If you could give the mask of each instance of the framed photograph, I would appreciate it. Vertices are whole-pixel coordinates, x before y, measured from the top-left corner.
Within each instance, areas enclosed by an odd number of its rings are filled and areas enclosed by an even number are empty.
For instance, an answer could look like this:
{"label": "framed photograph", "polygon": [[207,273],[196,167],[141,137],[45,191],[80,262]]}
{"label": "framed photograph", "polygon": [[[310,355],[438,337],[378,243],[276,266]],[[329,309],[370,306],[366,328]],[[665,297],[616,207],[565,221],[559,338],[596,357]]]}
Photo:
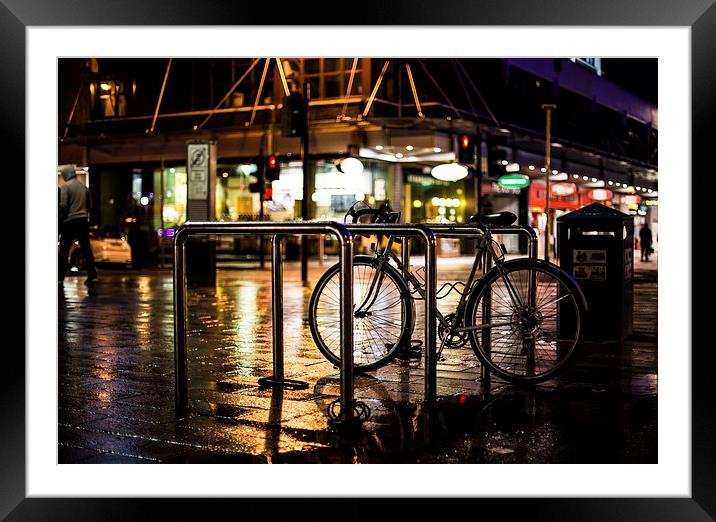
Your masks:
{"label": "framed photograph", "polygon": [[[266,512],[268,498],[291,498],[309,509],[318,508],[319,497],[343,498],[356,508],[366,498],[453,499],[483,507],[489,505],[508,515],[541,519],[706,520],[716,518],[716,463],[713,437],[715,412],[707,373],[715,362],[709,340],[696,337],[709,321],[692,287],[692,277],[710,273],[695,262],[709,255],[706,247],[692,259],[692,241],[702,241],[694,226],[706,220],[708,182],[692,173],[707,172],[716,110],[716,9],[712,0],[689,0],[676,6],[665,1],[608,2],[589,6],[558,0],[542,3],[523,0],[500,2],[383,3],[372,1],[351,7],[319,4],[276,8],[273,14],[262,3],[217,1],[209,5],[127,0],[106,6],[88,1],[0,0],[0,62],[4,79],[0,84],[1,123],[8,166],[9,193],[24,180],[23,207],[11,215],[24,217],[23,237],[14,245],[24,245],[25,307],[10,305],[13,322],[21,323],[16,310],[24,311],[25,351],[6,349],[6,372],[2,383],[1,515],[11,520],[144,518],[184,514],[187,501],[208,504],[221,496],[221,508],[256,516]],[[631,464],[518,465],[436,464],[352,466],[207,464],[138,467],[120,464],[72,465],[58,457],[58,392],[56,272],[57,268],[56,191],[52,172],[58,166],[58,89],[63,71],[59,61],[83,58],[145,58],[168,69],[172,59],[240,57],[256,59],[256,72],[269,65],[271,56],[304,57],[512,58],[522,59],[588,56],[658,59],[659,160],[659,269],[669,276],[659,281],[658,303],[663,313],[658,328],[658,462]],[[330,204],[342,209],[360,195],[380,200],[387,186],[374,183],[348,194],[331,195]],[[576,270],[582,280],[603,272],[589,250]],[[420,117],[422,107],[408,66],[405,87]],[[200,170],[192,194],[207,195],[208,170]],[[340,84],[337,99],[354,78],[346,58]],[[315,88],[328,93],[328,81],[317,76]],[[139,178],[138,209],[147,197]],[[214,153],[208,145],[199,152],[203,162]],[[255,114],[260,97],[244,102]],[[443,214],[460,205],[448,198]],[[153,120],[145,122],[154,130],[161,98]],[[589,59],[582,59],[584,67],[599,67]],[[378,476],[391,485],[378,489]],[[120,111],[119,102],[104,110]],[[162,235],[174,229],[162,224]],[[453,105],[446,96],[445,111]],[[361,92],[371,92],[368,81]],[[282,93],[278,80],[272,87]]]}

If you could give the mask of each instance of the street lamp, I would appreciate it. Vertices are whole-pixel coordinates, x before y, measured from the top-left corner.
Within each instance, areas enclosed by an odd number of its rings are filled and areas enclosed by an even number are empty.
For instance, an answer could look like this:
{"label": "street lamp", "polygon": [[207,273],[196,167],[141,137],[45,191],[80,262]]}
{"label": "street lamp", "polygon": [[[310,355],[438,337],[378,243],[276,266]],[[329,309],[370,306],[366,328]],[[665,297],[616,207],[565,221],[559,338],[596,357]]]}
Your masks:
{"label": "street lamp", "polygon": [[549,261],[550,255],[549,250],[551,241],[550,238],[551,233],[550,212],[550,179],[551,167],[550,163],[551,157],[550,158],[551,148],[550,144],[551,138],[551,111],[558,107],[554,104],[544,104],[540,107],[546,111],[546,128],[545,151],[545,166],[543,171],[546,175],[545,213],[546,215],[545,238],[545,246],[544,257],[545,261]]}

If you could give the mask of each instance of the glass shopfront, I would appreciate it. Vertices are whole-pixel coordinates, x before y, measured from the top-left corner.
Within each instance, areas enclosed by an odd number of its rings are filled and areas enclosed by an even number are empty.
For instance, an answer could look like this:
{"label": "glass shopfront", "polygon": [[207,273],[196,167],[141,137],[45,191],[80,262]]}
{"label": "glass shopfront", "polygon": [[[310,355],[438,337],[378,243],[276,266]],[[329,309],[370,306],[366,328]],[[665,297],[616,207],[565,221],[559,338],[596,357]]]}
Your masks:
{"label": "glass shopfront", "polygon": [[[358,201],[363,201],[374,208],[389,200],[392,192],[392,174],[390,164],[384,162],[360,158],[363,168],[362,172],[342,173],[337,167],[334,159],[322,159],[314,161],[312,166],[315,173],[314,189],[311,195],[312,215],[315,219],[336,220],[342,221],[347,210]],[[282,163],[280,177],[273,184],[271,206],[279,211],[292,212],[291,218],[300,217],[303,188],[303,167],[300,161]]]}
{"label": "glass shopfront", "polygon": [[465,181],[452,182],[435,179],[429,173],[425,173],[420,169],[403,168],[406,173],[404,190],[405,198],[404,205],[406,222],[421,223],[462,223],[466,220],[465,209]]}
{"label": "glass shopfront", "polygon": [[[462,223],[469,217],[466,213],[466,184],[464,180],[454,182],[438,180],[430,175],[430,168],[404,168],[405,175],[404,192],[404,221],[412,223]],[[461,252],[461,239],[438,238],[437,243],[438,256],[458,256]]]}

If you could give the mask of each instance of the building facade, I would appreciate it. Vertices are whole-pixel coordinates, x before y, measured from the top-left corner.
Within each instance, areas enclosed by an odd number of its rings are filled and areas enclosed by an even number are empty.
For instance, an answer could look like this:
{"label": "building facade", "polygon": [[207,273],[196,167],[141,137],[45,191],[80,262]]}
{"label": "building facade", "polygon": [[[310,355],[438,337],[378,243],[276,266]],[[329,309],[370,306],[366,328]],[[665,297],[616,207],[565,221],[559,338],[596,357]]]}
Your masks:
{"label": "building facade", "polygon": [[[520,224],[534,226],[542,235],[546,224],[545,104],[553,104],[551,132],[550,219],[596,200],[635,215],[636,221],[657,224],[658,192],[657,151],[658,107],[609,80],[608,59],[486,59],[320,58],[292,59],[258,58],[254,59],[61,59],[58,108],[59,163],[85,166],[94,203],[91,224],[129,234],[138,266],[161,263],[164,250],[174,230],[191,216],[191,168],[186,157],[188,143],[211,143],[208,219],[225,221],[288,220],[303,218],[302,199],[307,193],[309,219],[342,219],[347,209],[358,200],[376,206],[389,201],[406,222],[464,222],[472,213],[509,210],[518,215]],[[465,134],[477,138],[477,154],[467,177],[457,181],[441,181],[430,174],[434,166],[457,160],[458,139]],[[285,95],[298,91],[308,103],[308,140],[290,135],[286,120]],[[263,195],[253,190],[263,157],[274,153],[280,164],[280,176]],[[359,160],[363,168],[343,173],[336,162],[349,156]],[[504,175],[525,177],[529,184],[517,189],[505,182]],[[234,242],[229,248],[235,253],[253,253],[253,244]],[[515,252],[525,245],[506,245]],[[442,253],[452,251],[446,241]]]}

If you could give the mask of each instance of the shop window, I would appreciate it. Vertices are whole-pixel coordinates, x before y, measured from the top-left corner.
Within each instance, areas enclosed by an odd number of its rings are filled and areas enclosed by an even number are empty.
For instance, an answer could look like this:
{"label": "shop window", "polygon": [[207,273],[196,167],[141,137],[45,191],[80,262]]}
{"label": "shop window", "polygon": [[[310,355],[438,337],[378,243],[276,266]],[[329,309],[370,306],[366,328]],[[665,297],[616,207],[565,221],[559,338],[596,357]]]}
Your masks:
{"label": "shop window", "polygon": [[165,168],[163,174],[163,191],[161,203],[161,216],[162,228],[167,229],[175,229],[186,221],[187,182],[186,167],[182,166],[177,167]]}

